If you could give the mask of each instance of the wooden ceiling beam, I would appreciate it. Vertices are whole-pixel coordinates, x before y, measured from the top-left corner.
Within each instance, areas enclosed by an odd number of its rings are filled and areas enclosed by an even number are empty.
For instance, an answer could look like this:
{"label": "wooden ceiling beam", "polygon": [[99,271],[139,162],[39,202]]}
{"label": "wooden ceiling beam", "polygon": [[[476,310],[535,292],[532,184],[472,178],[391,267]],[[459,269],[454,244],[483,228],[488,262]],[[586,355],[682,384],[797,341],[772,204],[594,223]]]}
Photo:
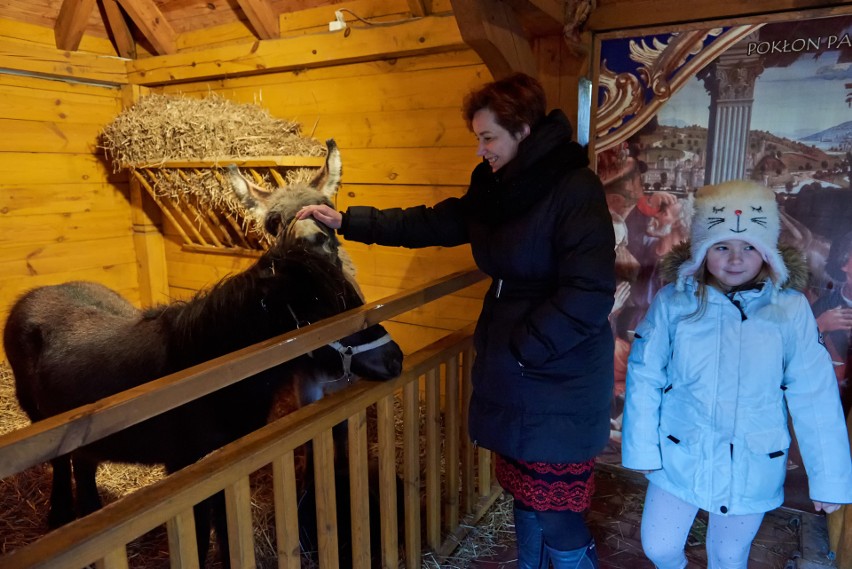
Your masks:
{"label": "wooden ceiling beam", "polygon": [[153,0],[117,0],[121,6],[139,30],[150,43],[158,55],[173,54],[177,52],[176,34]]}
{"label": "wooden ceiling beam", "polygon": [[69,51],[75,51],[79,48],[83,35],[96,0],[64,0],[60,8],[54,27],[55,42],[58,49]]}
{"label": "wooden ceiling beam", "polygon": [[514,12],[507,4],[498,0],[450,0],[459,29],[466,44],[472,48],[482,59],[495,78],[504,77],[516,71],[521,71],[533,76],[537,75],[536,59],[529,41],[525,36],[523,29]]}
{"label": "wooden ceiling beam", "polygon": [[259,39],[275,39],[280,37],[279,17],[272,8],[268,0],[237,0],[240,7],[248,19],[255,33]]}
{"label": "wooden ceiling beam", "polygon": [[410,11],[414,17],[423,17],[428,15],[427,9],[424,0],[408,0],[408,5]]}
{"label": "wooden ceiling beam", "polygon": [[106,18],[105,24],[119,56],[131,59],[136,59],[136,44],[129,26],[121,9],[116,0],[101,0],[101,4]]}
{"label": "wooden ceiling beam", "polygon": [[547,18],[554,24],[560,26],[564,25],[566,4],[563,0],[503,0],[508,4],[516,11],[531,12],[537,13],[541,17]]}

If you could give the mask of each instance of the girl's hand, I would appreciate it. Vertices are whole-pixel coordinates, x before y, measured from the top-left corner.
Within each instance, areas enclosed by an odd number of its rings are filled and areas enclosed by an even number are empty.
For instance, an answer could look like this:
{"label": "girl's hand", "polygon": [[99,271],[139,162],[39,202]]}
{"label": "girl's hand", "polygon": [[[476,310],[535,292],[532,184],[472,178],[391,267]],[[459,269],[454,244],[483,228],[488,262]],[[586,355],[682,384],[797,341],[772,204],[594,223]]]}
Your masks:
{"label": "girl's hand", "polygon": [[841,505],[839,504],[828,503],[816,501],[813,501],[814,506],[816,511],[818,512],[822,510],[827,514],[830,514],[840,509]]}
{"label": "girl's hand", "polygon": [[322,204],[320,205],[309,205],[302,208],[296,215],[296,219],[301,220],[312,217],[321,223],[333,229],[340,229],[342,222],[342,214],[327,205]]}
{"label": "girl's hand", "polygon": [[818,328],[822,333],[842,330],[848,330],[852,329],[852,309],[848,308],[836,307],[823,312],[817,319]]}

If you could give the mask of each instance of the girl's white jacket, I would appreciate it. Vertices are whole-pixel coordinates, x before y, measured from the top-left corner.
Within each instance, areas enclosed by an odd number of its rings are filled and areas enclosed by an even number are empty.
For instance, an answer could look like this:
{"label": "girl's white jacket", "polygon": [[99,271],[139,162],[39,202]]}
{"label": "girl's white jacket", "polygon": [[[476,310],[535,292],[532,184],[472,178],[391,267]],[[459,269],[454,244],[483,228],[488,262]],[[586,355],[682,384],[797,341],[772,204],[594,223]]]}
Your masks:
{"label": "girl's white jacket", "polygon": [[707,307],[701,318],[688,318],[698,305],[690,279],[682,293],[669,284],[657,294],[642,323],[637,328],[629,358],[623,430],[622,457],[624,467],[650,471],[649,481],[687,502],[715,514],[744,514],[765,512],[782,505],[789,441],[787,411],[789,407],[807,473],[811,500],[833,503],[852,503],[852,462],[848,437],[830,357],[823,345],[806,296],[793,290],[773,291],[773,284],[734,294],[747,318],[743,320],[739,308],[721,292],[709,286]]}

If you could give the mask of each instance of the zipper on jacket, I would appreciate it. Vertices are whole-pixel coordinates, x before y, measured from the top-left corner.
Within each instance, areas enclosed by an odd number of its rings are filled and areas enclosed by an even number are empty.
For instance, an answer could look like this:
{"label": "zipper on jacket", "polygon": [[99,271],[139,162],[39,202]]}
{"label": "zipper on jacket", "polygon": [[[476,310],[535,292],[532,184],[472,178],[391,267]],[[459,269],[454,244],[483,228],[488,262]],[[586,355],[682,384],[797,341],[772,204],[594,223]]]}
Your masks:
{"label": "zipper on jacket", "polygon": [[503,285],[503,279],[498,279],[495,294],[495,298],[500,298],[501,293]]}

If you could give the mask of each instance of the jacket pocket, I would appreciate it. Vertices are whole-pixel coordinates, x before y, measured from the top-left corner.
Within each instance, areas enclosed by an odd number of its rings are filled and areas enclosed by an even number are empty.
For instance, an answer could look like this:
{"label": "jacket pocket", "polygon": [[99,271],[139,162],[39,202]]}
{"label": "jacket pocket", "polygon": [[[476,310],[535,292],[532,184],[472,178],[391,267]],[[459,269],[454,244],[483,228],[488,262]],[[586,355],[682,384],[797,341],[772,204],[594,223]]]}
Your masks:
{"label": "jacket pocket", "polygon": [[662,467],[668,480],[677,486],[691,490],[693,489],[701,468],[702,431],[695,423],[664,413],[658,431],[662,462]]}
{"label": "jacket pocket", "polygon": [[736,470],[735,479],[742,485],[742,495],[747,498],[758,500],[768,500],[775,496],[781,491],[786,475],[786,469],[791,438],[786,428],[779,428],[770,430],[748,433],[745,437],[745,447],[739,455],[735,454],[734,461]]}

